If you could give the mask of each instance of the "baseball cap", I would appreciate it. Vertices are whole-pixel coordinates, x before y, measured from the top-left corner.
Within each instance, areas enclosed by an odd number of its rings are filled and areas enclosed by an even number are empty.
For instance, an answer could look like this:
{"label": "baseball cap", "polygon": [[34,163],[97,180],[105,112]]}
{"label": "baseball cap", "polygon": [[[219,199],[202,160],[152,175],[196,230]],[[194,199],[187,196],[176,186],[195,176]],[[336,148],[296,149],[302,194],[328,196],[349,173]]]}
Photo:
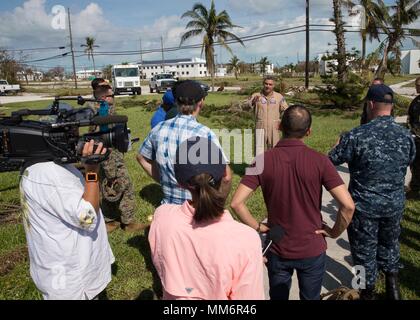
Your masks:
{"label": "baseball cap", "polygon": [[[393,101],[394,93],[392,89],[384,84],[379,84],[375,85],[371,85],[369,89],[366,98],[366,100],[370,101],[388,103],[393,103]],[[391,96],[391,100],[385,96],[387,95]]]}
{"label": "baseball cap", "polygon": [[175,99],[174,96],[172,92],[172,90],[167,90],[163,96],[162,99],[164,104],[167,105],[173,105],[175,103]]}
{"label": "baseball cap", "polygon": [[220,148],[210,140],[208,138],[200,137],[193,137],[186,140],[180,144],[176,152],[176,157],[174,166],[175,176],[180,186],[187,186],[192,177],[205,173],[209,174],[217,182],[221,180],[224,175],[226,164],[223,154]]}
{"label": "baseball cap", "polygon": [[176,101],[182,104],[192,105],[197,103],[207,95],[207,94],[203,89],[200,84],[196,81],[190,80],[186,80],[175,83],[173,90],[173,94]]}

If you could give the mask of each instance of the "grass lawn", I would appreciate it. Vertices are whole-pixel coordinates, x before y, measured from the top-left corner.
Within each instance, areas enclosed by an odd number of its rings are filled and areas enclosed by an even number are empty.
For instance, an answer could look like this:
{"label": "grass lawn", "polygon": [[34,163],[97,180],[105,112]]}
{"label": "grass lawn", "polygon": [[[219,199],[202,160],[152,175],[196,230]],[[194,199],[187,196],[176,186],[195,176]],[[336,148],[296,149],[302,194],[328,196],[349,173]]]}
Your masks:
{"label": "grass lawn", "polygon": [[[158,281],[151,271],[152,267],[149,248],[146,236],[142,233],[137,235],[129,234],[118,230],[109,235],[109,240],[116,258],[116,263],[113,268],[113,279],[107,290],[108,298],[113,299],[146,299],[151,297],[151,291],[158,286]],[[29,264],[24,255],[26,241],[23,228],[19,218],[19,222],[0,224],[0,299],[40,299],[41,296],[35,287],[29,275]],[[420,201],[409,200],[407,204],[402,236],[402,262],[406,267],[401,273],[402,291],[405,298],[414,299],[420,299],[420,279],[418,275],[420,268]],[[139,143],[124,157],[134,185],[137,204],[137,221],[147,222],[147,217],[153,213],[160,200],[161,194],[159,186],[150,179],[139,166],[135,160],[135,156]],[[336,141],[339,134],[343,131],[350,129],[358,124],[359,118],[346,114],[315,115],[313,121],[313,135],[306,141],[310,146],[321,152],[326,153]],[[139,137],[142,141],[149,131],[152,112],[145,107],[139,105],[160,98],[156,96],[136,96],[138,97],[119,98],[117,112],[129,116],[129,126],[132,131],[132,137]],[[18,190],[19,178],[18,173],[0,173],[0,205],[7,203],[19,203],[19,194]],[[207,105],[217,108],[245,97],[227,94],[209,94],[206,100]],[[265,207],[261,192],[257,192],[248,203],[251,210],[259,219],[265,217]],[[0,107],[0,111],[10,112],[23,107],[40,108],[47,106],[47,102],[42,102],[11,104]],[[200,121],[212,128],[220,128],[221,124],[208,111],[209,117],[200,117]],[[234,177],[233,190],[235,190],[243,171],[243,165],[234,165]],[[12,261],[11,266],[7,269],[1,266]],[[383,283],[381,283],[378,290],[383,291]]]}

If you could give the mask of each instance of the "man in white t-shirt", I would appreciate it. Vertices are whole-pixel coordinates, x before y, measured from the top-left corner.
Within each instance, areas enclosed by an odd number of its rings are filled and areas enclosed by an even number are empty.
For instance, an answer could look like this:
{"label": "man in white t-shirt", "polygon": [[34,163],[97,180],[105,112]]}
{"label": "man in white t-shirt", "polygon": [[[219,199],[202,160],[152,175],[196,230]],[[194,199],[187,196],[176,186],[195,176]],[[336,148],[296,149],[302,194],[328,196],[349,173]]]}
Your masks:
{"label": "man in white t-shirt", "polygon": [[[25,169],[20,183],[21,199],[24,215],[24,224],[28,245],[30,261],[30,274],[35,284],[45,299],[71,299],[84,300],[96,298],[106,287],[111,280],[111,265],[115,260],[108,241],[104,219],[100,210],[99,201],[100,197],[98,175],[99,166],[85,164],[85,177],[72,165],[58,165],[53,162],[44,162],[32,165]],[[94,144],[93,140],[84,145],[83,152],[83,157],[87,157],[93,154]],[[94,154],[103,154],[107,151],[100,143]]]}

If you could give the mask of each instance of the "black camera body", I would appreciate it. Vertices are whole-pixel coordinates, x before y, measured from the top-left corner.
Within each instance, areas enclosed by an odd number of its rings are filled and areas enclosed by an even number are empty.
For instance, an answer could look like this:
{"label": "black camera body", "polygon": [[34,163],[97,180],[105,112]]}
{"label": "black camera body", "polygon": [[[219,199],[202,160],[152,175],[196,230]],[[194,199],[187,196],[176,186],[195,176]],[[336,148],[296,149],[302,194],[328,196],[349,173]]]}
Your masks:
{"label": "black camera body", "polygon": [[[109,152],[103,156],[96,156],[82,159],[82,151],[84,143],[93,139],[96,144],[103,143],[105,148],[114,148],[124,153],[128,151],[130,140],[127,125],[127,116],[99,116],[90,108],[84,108],[65,110],[60,108],[60,100],[77,100],[80,105],[88,101],[98,102],[92,99],[87,100],[80,97],[75,98],[56,98],[51,108],[46,110],[32,110],[26,109],[13,112],[11,116],[0,117],[0,172],[16,171],[39,162],[53,161],[58,164],[76,163],[82,160],[88,163],[99,163],[107,158]],[[80,135],[79,131],[80,127],[99,126],[109,129]],[[46,121],[24,120],[25,116],[45,116],[54,120]]]}

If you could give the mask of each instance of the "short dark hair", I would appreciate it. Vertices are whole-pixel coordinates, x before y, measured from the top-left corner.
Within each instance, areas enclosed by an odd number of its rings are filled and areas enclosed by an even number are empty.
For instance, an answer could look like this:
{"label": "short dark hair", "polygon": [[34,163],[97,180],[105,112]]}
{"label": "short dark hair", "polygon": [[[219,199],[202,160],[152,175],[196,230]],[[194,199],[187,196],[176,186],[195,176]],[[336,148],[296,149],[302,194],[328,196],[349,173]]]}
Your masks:
{"label": "short dark hair", "polygon": [[382,78],[378,77],[376,77],[372,82],[372,83],[376,81],[378,81],[382,84],[384,84],[384,80]]}
{"label": "short dark hair", "polygon": [[105,82],[105,79],[101,78],[96,78],[91,81],[91,86],[94,91],[98,86],[101,83]]}
{"label": "short dark hair", "polygon": [[108,86],[100,86],[100,85],[96,87],[94,91],[94,95],[95,99],[98,99],[107,94],[110,89],[112,92],[112,88]]}
{"label": "short dark hair", "polygon": [[263,83],[267,80],[276,81],[275,77],[271,76],[272,75],[268,75],[263,78]]}
{"label": "short dark hair", "polygon": [[303,138],[307,132],[311,128],[312,120],[311,115],[308,109],[301,105],[292,105],[284,112],[281,123],[282,123],[283,134],[284,138]]}

